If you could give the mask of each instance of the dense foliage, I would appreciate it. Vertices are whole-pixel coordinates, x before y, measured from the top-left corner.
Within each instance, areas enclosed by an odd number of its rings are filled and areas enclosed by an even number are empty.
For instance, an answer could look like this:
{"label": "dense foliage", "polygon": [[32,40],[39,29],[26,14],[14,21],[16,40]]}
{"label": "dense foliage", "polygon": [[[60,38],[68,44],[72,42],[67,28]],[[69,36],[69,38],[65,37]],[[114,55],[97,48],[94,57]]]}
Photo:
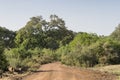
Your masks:
{"label": "dense foliage", "polygon": [[51,15],[49,20],[48,21],[44,19],[40,16],[30,18],[30,19],[24,27],[19,30],[15,32],[7,29],[3,27],[0,27],[0,72],[1,70],[3,71],[7,70],[8,66],[14,68],[17,72],[20,68],[22,71],[35,70],[42,64],[44,64],[56,61],[60,61],[64,64],[72,66],[85,67],[90,67],[107,65],[112,64],[120,64],[120,25],[109,35],[111,36],[98,36],[97,34],[93,33],[80,32],[76,33],[66,28],[64,20],[55,15]]}
{"label": "dense foliage", "polygon": [[[8,67],[11,67],[15,69],[16,71],[19,67],[20,68],[23,70],[33,70],[40,66],[42,64],[49,63],[53,61],[57,61],[59,59],[58,54],[55,53],[55,50],[62,46],[64,46],[70,42],[74,38],[74,34],[73,31],[69,30],[66,28],[64,20],[55,15],[51,15],[49,21],[44,20],[41,16],[34,17],[30,18],[30,19],[24,27],[17,31],[16,32],[10,31],[8,29],[1,27],[0,28],[0,38],[3,43],[5,51],[3,49],[5,57],[3,57],[8,63]],[[1,66],[3,66],[2,63]]]}

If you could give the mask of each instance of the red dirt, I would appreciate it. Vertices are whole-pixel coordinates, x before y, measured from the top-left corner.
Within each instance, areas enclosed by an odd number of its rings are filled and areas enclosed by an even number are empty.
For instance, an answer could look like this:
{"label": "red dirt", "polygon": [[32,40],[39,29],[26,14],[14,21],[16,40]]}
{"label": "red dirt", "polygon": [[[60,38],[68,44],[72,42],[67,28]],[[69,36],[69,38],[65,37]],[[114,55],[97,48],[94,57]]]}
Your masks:
{"label": "red dirt", "polygon": [[74,68],[63,65],[58,62],[54,63],[52,63],[44,65],[40,67],[39,71],[36,72],[23,78],[23,80],[116,80],[116,76],[115,75],[107,74],[109,73],[104,73],[100,72],[87,69],[82,69]]}

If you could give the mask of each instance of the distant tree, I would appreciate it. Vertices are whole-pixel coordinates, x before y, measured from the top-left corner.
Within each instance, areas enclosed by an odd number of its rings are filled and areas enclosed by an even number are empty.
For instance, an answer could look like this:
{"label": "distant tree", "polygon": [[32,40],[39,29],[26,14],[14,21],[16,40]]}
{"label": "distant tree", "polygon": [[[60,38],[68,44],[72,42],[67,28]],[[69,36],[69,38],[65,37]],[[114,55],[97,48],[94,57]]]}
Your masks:
{"label": "distant tree", "polygon": [[120,41],[120,23],[116,28],[111,34],[110,37],[111,37],[116,40]]}
{"label": "distant tree", "polygon": [[15,46],[14,41],[15,36],[16,36],[15,32],[9,30],[3,27],[0,27],[0,40],[4,42],[4,46],[7,48],[11,48]]}

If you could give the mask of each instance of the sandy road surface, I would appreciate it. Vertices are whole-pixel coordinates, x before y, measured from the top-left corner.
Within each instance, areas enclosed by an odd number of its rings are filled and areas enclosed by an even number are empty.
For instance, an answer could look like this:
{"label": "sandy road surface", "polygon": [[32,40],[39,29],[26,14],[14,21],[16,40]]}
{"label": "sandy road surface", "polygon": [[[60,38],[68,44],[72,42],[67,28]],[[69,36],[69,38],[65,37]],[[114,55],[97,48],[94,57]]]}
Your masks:
{"label": "sandy road surface", "polygon": [[52,63],[41,66],[38,72],[36,72],[23,78],[23,80],[116,80],[114,75],[109,74],[105,73],[102,73],[86,69],[79,69],[68,67],[59,63],[60,62],[54,62],[56,63]]}

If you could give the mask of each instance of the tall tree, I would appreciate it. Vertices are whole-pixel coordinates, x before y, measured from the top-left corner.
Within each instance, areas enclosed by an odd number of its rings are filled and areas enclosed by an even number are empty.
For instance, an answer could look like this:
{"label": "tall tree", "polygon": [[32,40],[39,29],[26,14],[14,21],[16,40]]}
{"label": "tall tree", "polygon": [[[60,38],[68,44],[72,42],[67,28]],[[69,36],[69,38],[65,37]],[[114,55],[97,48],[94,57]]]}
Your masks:
{"label": "tall tree", "polygon": [[27,49],[32,48],[39,47],[44,48],[57,49],[60,45],[64,45],[68,43],[72,40],[74,36],[72,31],[66,29],[68,28],[65,27],[65,23],[62,19],[55,15],[51,15],[50,17],[50,21],[48,21],[44,20],[41,16],[33,17],[28,22],[25,26],[26,27],[24,27],[17,32],[17,35],[15,41],[18,46],[18,47],[22,46]]}

